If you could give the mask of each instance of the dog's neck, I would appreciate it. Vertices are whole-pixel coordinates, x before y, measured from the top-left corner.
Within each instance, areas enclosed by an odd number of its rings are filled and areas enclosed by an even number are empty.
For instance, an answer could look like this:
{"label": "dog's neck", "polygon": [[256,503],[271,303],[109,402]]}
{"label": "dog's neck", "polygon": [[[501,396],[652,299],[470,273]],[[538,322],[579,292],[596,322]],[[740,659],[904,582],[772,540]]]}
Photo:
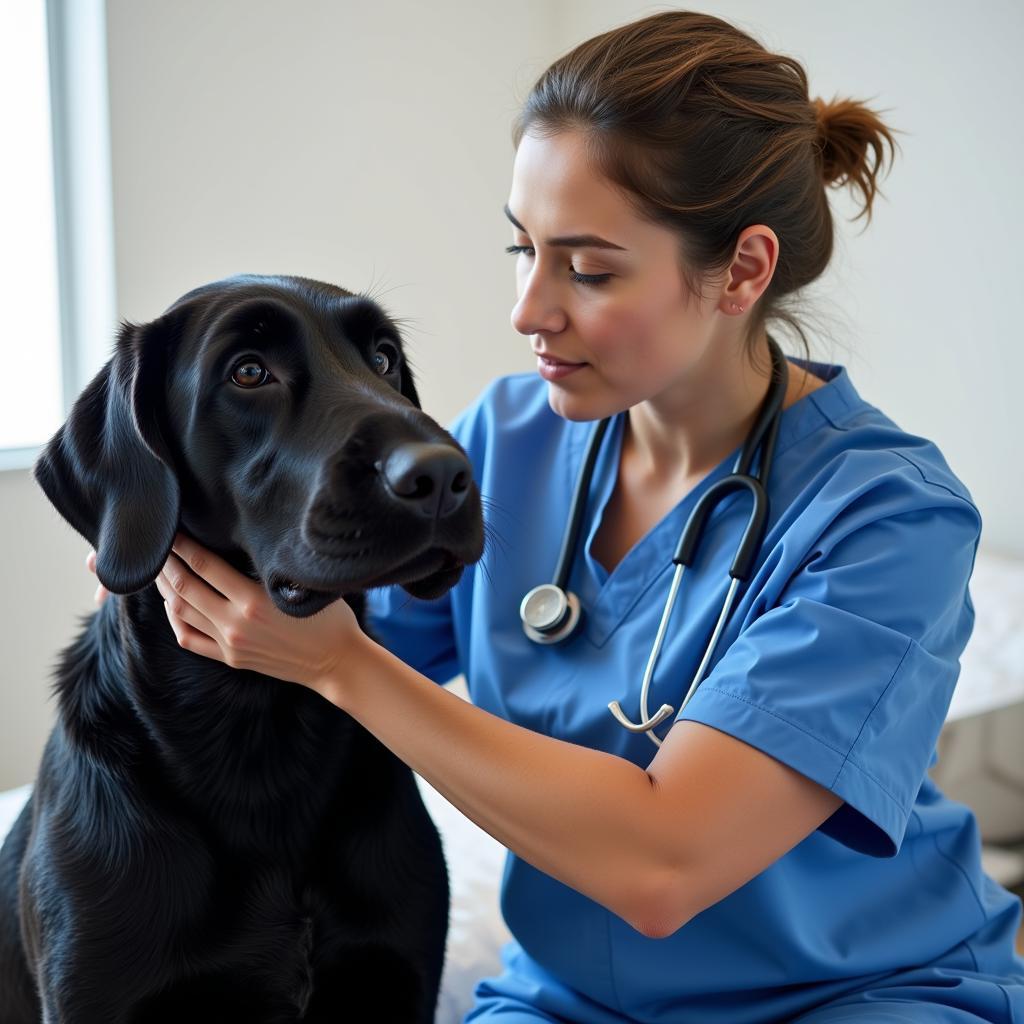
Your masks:
{"label": "dog's neck", "polygon": [[148,777],[165,792],[168,787],[193,806],[240,814],[244,824],[246,814],[280,800],[285,788],[276,773],[286,765],[297,786],[316,790],[318,776],[348,748],[343,740],[354,728],[354,720],[306,688],[254,672],[235,669],[181,647],[168,620],[161,594],[153,584],[136,593],[109,597],[65,656],[72,669],[61,675],[60,714],[73,745],[90,751],[94,761],[116,775],[130,774],[141,786]]}

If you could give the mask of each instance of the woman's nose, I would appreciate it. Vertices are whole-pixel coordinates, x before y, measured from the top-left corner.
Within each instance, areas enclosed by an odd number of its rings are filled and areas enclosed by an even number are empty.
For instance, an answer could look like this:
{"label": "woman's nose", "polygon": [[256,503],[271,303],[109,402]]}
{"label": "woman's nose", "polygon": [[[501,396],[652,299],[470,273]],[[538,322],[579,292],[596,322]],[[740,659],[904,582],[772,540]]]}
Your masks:
{"label": "woman's nose", "polygon": [[518,333],[525,335],[541,333],[557,333],[565,328],[565,314],[557,298],[556,290],[545,285],[535,266],[529,273],[520,278],[521,283],[517,300],[511,312],[511,324]]}

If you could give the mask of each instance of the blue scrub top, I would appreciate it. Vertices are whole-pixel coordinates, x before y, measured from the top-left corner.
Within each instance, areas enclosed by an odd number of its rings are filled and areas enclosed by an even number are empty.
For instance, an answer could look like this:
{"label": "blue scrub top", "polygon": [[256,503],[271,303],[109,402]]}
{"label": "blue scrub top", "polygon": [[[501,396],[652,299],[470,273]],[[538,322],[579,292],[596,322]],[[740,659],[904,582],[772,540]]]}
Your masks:
{"label": "blue scrub top", "polygon": [[[607,909],[508,852],[501,888],[501,910],[515,940],[501,951],[506,974],[478,985],[477,998],[519,988],[531,1004],[575,1021],[769,1024],[927,965],[939,986],[946,971],[983,976],[1000,1014],[983,1019],[1011,1021],[1010,1000],[1024,1007],[1024,961],[1013,952],[1021,901],[982,872],[978,825],[970,809],[947,798],[927,776],[975,616],[968,588],[982,523],[972,497],[932,442],[906,432],[858,395],[844,367],[788,358],[828,382],[783,411],[769,486],[770,515],[763,545],[702,683],[680,717],[702,722],[764,751],[842,797],[845,803],[825,824],[759,875],[662,940],[645,937]],[[367,623],[372,634],[399,658],[440,684],[463,672],[474,704],[533,731],[618,755],[646,769],[657,752],[648,738],[622,729],[607,708],[616,698],[636,721],[641,681],[672,577],[671,557],[689,513],[709,485],[733,471],[738,447],[635,544],[610,574],[591,555],[592,542],[616,480],[625,414],[614,417],[596,464],[570,583],[585,609],[580,632],[559,645],[537,645],[524,636],[518,611],[524,593],[552,578],[585,446],[596,424],[561,419],[548,405],[546,383],[532,372],[497,378],[448,428],[471,458],[491,537],[483,559],[443,598],[421,602],[396,586],[368,592]],[[693,567],[685,572],[650,691],[649,708],[680,704],[705,650],[730,582],[728,570],[749,514],[749,497],[738,492],[716,506]]]}

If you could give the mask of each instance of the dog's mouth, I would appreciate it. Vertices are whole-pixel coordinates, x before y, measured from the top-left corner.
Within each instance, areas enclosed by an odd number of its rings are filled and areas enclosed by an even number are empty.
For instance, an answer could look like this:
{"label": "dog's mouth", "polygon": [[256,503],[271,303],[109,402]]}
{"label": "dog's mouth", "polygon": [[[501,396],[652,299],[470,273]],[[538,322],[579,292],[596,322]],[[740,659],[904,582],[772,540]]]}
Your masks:
{"label": "dog's mouth", "polygon": [[451,552],[441,548],[432,548],[376,578],[355,581],[343,589],[330,590],[312,586],[279,573],[272,574],[267,583],[269,593],[281,610],[298,617],[311,614],[349,592],[398,583],[414,597],[430,600],[441,596],[457,583],[466,564]]}
{"label": "dog's mouth", "polygon": [[270,582],[269,587],[271,594],[279,604],[284,604],[292,613],[301,614],[307,607],[311,607],[315,604],[322,606],[334,600],[340,595],[327,591],[304,586],[293,581],[282,578],[276,578]]}
{"label": "dog's mouth", "polygon": [[[430,565],[441,559],[436,568],[432,568],[424,575],[398,581],[412,596],[426,600],[431,600],[444,594],[456,584],[461,577],[465,564],[452,553],[445,550],[435,549],[427,552],[424,558],[430,558]],[[414,568],[415,573],[422,570]]]}

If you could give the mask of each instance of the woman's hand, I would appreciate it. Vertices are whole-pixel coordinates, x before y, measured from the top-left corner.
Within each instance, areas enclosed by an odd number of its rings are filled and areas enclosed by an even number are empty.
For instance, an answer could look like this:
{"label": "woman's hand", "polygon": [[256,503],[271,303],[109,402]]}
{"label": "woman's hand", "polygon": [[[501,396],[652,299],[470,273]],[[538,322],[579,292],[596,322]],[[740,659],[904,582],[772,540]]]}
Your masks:
{"label": "woman's hand", "polygon": [[[109,595],[109,591],[100,582],[94,594],[94,601],[97,605],[101,605]],[[93,548],[87,553],[86,566],[91,572],[96,573],[96,553]]]}
{"label": "woman's hand", "polygon": [[[308,618],[292,618],[277,609],[261,584],[244,575],[192,539],[178,534],[166,563],[155,581],[179,646],[235,668],[251,670],[307,686],[338,704],[339,665],[350,666],[355,654],[361,656],[373,642],[360,628],[352,608],[341,598]],[[93,566],[96,557],[90,552]]]}

